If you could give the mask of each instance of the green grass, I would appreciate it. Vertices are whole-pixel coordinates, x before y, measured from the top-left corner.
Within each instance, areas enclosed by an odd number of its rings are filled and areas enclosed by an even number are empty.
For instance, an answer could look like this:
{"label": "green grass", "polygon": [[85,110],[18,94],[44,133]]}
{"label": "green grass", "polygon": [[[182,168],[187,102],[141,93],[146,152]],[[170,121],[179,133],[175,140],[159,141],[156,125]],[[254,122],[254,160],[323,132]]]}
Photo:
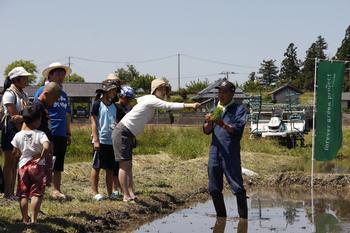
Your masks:
{"label": "green grass", "polygon": [[300,96],[300,103],[303,105],[312,105],[313,103],[313,92],[305,92],[301,95]]}
{"label": "green grass", "polygon": [[182,159],[191,159],[202,156],[207,155],[210,141],[210,137],[203,134],[201,126],[185,127],[179,127],[167,126],[163,125],[161,126],[146,126],[144,132],[137,140],[137,146],[134,151],[135,154],[155,154],[163,152]]}
{"label": "green grass", "polygon": [[[203,134],[201,126],[182,127],[166,125],[147,125],[143,133],[137,139],[137,146],[134,150],[134,155],[143,154],[154,154],[165,153],[180,159],[186,160],[208,155],[211,136]],[[292,150],[280,145],[277,140],[263,138],[251,139],[247,129],[246,129],[241,142],[242,151],[278,155],[283,159],[283,155],[298,158],[298,162],[293,167],[293,169],[303,171],[309,171],[311,167],[311,133],[305,135],[305,147],[298,146]],[[92,157],[91,132],[89,125],[74,125],[72,129],[72,145],[68,147],[66,157],[66,163],[83,162],[90,162]],[[343,128],[343,145],[341,149],[338,153],[337,159],[329,162],[316,162],[316,171],[328,171],[333,169],[337,169],[341,171],[350,171],[350,128]],[[3,156],[0,156],[0,164],[3,164]]]}

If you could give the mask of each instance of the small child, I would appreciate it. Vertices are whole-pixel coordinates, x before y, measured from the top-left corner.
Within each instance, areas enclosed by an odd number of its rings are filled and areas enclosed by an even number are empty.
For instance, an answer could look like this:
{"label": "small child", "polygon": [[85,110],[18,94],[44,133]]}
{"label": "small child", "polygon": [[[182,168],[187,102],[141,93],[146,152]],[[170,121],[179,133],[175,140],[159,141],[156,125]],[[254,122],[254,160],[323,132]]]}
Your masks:
{"label": "small child", "polygon": [[38,215],[45,190],[45,181],[46,173],[45,158],[49,153],[49,140],[44,132],[37,130],[41,123],[41,112],[34,106],[27,106],[22,113],[24,123],[21,131],[16,134],[11,142],[14,147],[13,154],[19,158],[20,155],[18,173],[18,178],[17,195],[19,198],[20,207],[24,224],[25,223],[29,223],[28,206],[29,198],[31,198],[31,222],[35,224]]}
{"label": "small child", "polygon": [[94,152],[93,165],[91,173],[91,187],[94,200],[99,201],[104,198],[98,191],[99,172],[101,168],[105,170],[106,176],[106,186],[109,199],[117,199],[118,197],[117,193],[112,193],[113,173],[117,168],[114,157],[114,152],[112,144],[112,130],[117,121],[117,108],[113,101],[119,92],[120,86],[113,80],[108,79],[103,81],[100,89],[96,90],[97,93],[95,101],[93,104],[91,115],[91,123],[93,142],[93,148]]}

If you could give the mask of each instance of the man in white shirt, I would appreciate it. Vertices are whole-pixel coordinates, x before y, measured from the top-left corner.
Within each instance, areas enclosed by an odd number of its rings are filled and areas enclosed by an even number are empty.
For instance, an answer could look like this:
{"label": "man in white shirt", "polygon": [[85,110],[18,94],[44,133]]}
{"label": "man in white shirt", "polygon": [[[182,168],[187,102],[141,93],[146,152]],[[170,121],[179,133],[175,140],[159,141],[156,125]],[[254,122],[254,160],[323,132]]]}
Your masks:
{"label": "man in white shirt", "polygon": [[115,160],[119,162],[119,179],[124,196],[122,201],[133,201],[136,197],[133,188],[132,165],[132,153],[134,138],[143,132],[145,124],[152,119],[155,109],[176,110],[176,109],[191,108],[196,109],[201,104],[197,103],[174,103],[163,101],[167,93],[168,87],[164,80],[160,79],[154,79],[151,84],[151,95],[146,95],[137,99],[137,104],[133,107],[131,111],[127,113],[112,132],[112,139],[115,156]]}

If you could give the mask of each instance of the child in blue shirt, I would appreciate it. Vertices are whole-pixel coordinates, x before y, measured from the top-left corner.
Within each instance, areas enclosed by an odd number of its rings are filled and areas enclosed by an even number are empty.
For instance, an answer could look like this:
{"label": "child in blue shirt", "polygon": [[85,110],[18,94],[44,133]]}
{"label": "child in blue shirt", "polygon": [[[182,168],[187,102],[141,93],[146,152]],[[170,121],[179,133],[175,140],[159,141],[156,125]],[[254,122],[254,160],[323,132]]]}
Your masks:
{"label": "child in blue shirt", "polygon": [[113,173],[117,168],[114,157],[114,153],[112,143],[112,130],[117,121],[117,110],[116,106],[113,102],[113,100],[116,96],[120,87],[115,81],[106,79],[108,80],[103,81],[100,89],[96,90],[97,94],[92,108],[91,117],[91,123],[93,142],[93,148],[94,152],[93,165],[91,173],[91,187],[93,195],[93,199],[99,201],[104,198],[98,191],[99,172],[101,168],[106,170],[106,186],[109,199],[117,199],[116,195],[112,193]]}

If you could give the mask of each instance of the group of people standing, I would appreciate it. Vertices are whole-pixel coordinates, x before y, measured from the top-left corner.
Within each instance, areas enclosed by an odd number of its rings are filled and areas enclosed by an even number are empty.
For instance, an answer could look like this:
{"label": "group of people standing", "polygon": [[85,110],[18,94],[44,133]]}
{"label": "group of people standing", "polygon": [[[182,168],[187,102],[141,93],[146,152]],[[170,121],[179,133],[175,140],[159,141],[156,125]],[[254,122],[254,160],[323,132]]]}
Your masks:
{"label": "group of people standing", "polygon": [[[19,200],[24,223],[29,221],[28,208],[28,200],[31,199],[31,207],[32,211],[31,220],[35,222],[46,186],[53,185],[51,196],[56,199],[63,199],[67,197],[61,190],[61,175],[64,165],[64,158],[67,147],[71,142],[70,117],[70,108],[67,95],[62,89],[62,85],[65,77],[71,73],[71,69],[68,67],[59,63],[53,63],[42,72],[46,85],[39,88],[34,95],[34,101],[30,104],[28,95],[23,91],[28,83],[28,77],[32,75],[22,67],[16,67],[10,71],[5,80],[4,89],[1,105],[3,112],[2,122],[1,145],[5,158],[3,171],[5,184],[4,197],[10,200]],[[16,197],[14,194],[16,179],[18,176]]]}
{"label": "group of people standing", "polygon": [[[61,174],[64,168],[64,159],[67,147],[71,142],[71,113],[67,94],[63,90],[64,78],[72,73],[70,67],[57,63],[53,63],[42,72],[46,81],[45,85],[39,88],[35,94],[33,103],[29,103],[28,95],[23,91],[28,82],[28,78],[31,74],[22,67],[17,67],[10,71],[5,81],[3,97],[1,105],[4,109],[6,121],[2,129],[1,145],[5,155],[4,171],[5,183],[5,198],[13,200],[19,200],[24,222],[35,222],[46,186],[53,184],[51,196],[56,199],[65,199],[66,195],[61,190]],[[134,189],[132,166],[132,152],[136,144],[136,137],[143,132],[145,124],[153,117],[155,109],[173,110],[187,108],[197,109],[200,103],[180,103],[168,102],[164,100],[171,88],[163,79],[156,79],[152,81],[150,94],[137,98],[136,105],[131,108],[130,101],[136,97],[132,88],[128,86],[122,86],[118,77],[114,74],[109,74],[97,90],[91,113],[91,121],[93,153],[91,176],[91,187],[93,200],[99,201],[106,198],[111,200],[120,199],[126,202],[133,202],[137,199]],[[225,217],[226,212],[222,194],[222,176],[225,175],[233,191],[237,196],[240,217],[247,218],[247,211],[246,192],[243,186],[240,159],[240,143],[245,123],[245,109],[233,103],[234,85],[226,80],[219,87],[219,106],[224,109],[220,121],[207,114],[203,128],[205,134],[212,134],[212,141],[209,159],[208,173],[209,179],[209,191],[213,199],[215,208],[218,216]],[[98,190],[99,174],[101,169],[105,169],[107,197],[103,196]],[[18,172],[17,196],[14,196],[15,179]],[[28,216],[28,200],[31,199],[31,220]]]}

